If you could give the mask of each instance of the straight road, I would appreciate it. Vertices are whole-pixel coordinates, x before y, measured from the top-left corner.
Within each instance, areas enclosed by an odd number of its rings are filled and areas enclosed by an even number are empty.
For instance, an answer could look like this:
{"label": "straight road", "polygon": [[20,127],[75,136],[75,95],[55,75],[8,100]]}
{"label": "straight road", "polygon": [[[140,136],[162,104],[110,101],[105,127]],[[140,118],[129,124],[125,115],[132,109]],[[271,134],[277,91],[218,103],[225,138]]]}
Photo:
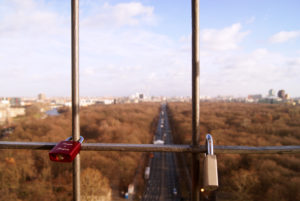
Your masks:
{"label": "straight road", "polygon": [[[180,201],[180,193],[179,188],[178,177],[176,169],[177,167],[176,162],[175,153],[167,153],[155,152],[153,158],[151,159],[149,164],[150,168],[150,173],[149,177],[143,197],[142,201]],[[156,140],[156,144],[160,140],[164,141],[164,144],[173,144],[173,143],[167,112],[166,106],[164,103],[161,108],[159,120],[155,136],[154,137],[154,143]]]}

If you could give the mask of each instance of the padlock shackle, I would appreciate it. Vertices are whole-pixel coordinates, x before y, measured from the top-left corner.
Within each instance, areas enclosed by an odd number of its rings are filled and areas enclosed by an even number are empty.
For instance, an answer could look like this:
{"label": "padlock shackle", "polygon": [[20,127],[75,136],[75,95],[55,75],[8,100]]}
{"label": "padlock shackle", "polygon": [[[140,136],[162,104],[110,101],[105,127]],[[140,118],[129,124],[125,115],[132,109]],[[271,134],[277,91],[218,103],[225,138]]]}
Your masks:
{"label": "padlock shackle", "polygon": [[213,147],[213,139],[211,135],[209,134],[207,134],[206,137],[206,142],[207,154],[209,155],[213,155],[214,154]]}
{"label": "padlock shackle", "polygon": [[[81,143],[85,140],[84,139],[81,135],[80,138],[78,142]],[[73,137],[71,136],[67,138],[66,141],[69,141],[73,139]]]}
{"label": "padlock shackle", "polygon": [[64,141],[70,141],[72,139],[72,135],[71,137],[69,137]]}

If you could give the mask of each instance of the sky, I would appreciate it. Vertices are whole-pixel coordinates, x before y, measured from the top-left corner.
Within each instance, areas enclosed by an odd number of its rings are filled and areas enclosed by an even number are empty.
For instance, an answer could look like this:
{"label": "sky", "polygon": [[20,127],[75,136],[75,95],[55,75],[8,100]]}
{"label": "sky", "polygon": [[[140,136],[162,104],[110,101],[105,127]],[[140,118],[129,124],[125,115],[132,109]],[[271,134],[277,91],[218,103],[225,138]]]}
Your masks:
{"label": "sky", "polygon": [[[115,0],[80,0],[80,64],[80,96],[127,96],[138,92],[156,96],[191,96],[191,9],[190,0],[143,0],[139,1]],[[200,0],[200,96],[215,96],[222,95],[245,96],[249,94],[258,94],[267,95],[269,89],[279,90],[283,89],[293,97],[300,97],[300,34],[299,13],[300,1],[294,0],[242,0],[220,0],[216,1]],[[48,96],[71,96],[71,9],[69,0],[0,0],[0,97],[22,96],[33,97],[40,93],[44,93]]]}

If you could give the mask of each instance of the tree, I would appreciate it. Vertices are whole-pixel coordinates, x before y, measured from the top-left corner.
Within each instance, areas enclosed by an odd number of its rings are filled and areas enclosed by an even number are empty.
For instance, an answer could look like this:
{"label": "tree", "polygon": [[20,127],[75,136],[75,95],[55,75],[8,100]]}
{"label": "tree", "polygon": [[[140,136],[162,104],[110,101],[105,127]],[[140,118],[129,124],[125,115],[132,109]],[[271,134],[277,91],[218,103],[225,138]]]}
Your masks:
{"label": "tree", "polygon": [[110,201],[112,200],[111,196],[112,192],[111,188],[109,184],[109,180],[105,177],[103,176],[99,170],[91,168],[87,168],[82,172],[81,177],[81,182],[82,190],[81,195],[83,200],[88,201]]}

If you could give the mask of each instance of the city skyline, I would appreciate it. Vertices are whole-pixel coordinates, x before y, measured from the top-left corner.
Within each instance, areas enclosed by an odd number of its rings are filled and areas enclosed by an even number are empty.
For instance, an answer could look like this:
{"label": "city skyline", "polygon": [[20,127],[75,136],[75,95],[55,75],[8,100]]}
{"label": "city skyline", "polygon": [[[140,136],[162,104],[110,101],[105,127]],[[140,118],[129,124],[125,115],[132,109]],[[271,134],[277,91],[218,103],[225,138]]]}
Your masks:
{"label": "city skyline", "polygon": [[[140,1],[118,1],[114,0],[100,1],[91,0],[87,1],[80,0],[80,96],[127,96],[138,91],[155,96],[191,96],[191,34],[190,1],[152,1],[148,0]],[[245,96],[249,94],[266,94],[269,89],[279,90],[284,89],[293,97],[300,97],[299,82],[300,78],[300,51],[299,47],[300,29],[296,22],[299,16],[297,9],[300,3],[296,1],[280,1],[275,4],[270,1],[226,1],[214,2],[202,0],[200,4],[200,92],[201,96],[213,96],[222,95]],[[33,97],[42,92],[49,96],[70,96],[71,79],[70,20],[70,2],[55,0],[0,0],[0,67],[1,83],[0,97],[9,97],[18,96]]]}

